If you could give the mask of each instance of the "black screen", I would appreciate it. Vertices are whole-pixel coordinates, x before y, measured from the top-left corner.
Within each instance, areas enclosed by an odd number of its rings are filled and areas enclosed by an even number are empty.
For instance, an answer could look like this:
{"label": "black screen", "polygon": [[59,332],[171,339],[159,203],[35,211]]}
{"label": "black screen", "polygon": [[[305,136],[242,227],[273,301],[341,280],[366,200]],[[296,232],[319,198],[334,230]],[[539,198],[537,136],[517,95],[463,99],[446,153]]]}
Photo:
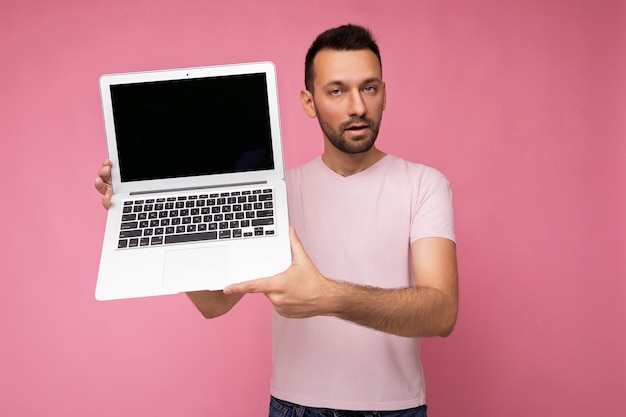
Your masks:
{"label": "black screen", "polygon": [[241,75],[117,85],[111,86],[111,95],[117,140],[120,174],[122,182],[131,181],[272,169],[273,165],[269,110],[265,74],[247,74]]}

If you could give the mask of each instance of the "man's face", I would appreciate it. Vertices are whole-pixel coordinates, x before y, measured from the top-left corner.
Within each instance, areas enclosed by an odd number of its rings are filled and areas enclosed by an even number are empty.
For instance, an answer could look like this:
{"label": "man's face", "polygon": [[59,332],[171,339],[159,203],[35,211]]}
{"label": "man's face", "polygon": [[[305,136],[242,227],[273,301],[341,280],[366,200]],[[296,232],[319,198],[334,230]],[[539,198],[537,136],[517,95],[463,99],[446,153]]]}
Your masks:
{"label": "man's face", "polygon": [[385,86],[382,80],[380,64],[375,54],[369,50],[347,51],[321,50],[314,59],[314,92],[311,97],[315,113],[325,137],[334,147],[343,152],[352,154],[365,152],[372,148],[377,137],[385,104]]}

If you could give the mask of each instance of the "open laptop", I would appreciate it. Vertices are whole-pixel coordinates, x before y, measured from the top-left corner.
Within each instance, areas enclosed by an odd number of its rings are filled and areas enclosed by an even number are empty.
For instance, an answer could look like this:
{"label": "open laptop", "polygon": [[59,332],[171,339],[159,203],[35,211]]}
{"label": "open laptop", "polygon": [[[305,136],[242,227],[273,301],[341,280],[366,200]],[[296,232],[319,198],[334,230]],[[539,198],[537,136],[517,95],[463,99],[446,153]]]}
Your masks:
{"label": "open laptop", "polygon": [[109,158],[113,161],[111,177],[114,194],[108,214],[95,295],[98,300],[105,300],[152,296],[199,290],[219,290],[232,283],[273,275],[286,269],[291,264],[286,193],[275,66],[270,62],[106,75],[99,79]]}

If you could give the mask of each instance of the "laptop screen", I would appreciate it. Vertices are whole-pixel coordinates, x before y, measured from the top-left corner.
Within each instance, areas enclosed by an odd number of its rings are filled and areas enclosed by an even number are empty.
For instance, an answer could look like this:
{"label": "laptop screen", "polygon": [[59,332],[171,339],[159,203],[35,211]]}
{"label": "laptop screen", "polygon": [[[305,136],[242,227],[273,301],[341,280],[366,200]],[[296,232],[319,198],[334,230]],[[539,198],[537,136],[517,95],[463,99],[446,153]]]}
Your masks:
{"label": "laptop screen", "polygon": [[111,85],[110,90],[118,152],[120,177],[122,182],[265,170],[272,170],[274,166],[266,79],[263,73],[253,73],[223,76]]}

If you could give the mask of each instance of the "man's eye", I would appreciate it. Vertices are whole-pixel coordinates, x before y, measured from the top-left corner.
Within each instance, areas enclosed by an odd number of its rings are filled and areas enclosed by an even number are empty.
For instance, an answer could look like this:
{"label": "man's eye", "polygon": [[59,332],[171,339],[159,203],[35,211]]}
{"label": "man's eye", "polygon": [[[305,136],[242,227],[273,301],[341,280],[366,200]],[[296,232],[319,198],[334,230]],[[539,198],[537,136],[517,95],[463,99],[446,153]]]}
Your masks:
{"label": "man's eye", "polygon": [[376,87],[372,86],[366,86],[368,87],[364,87],[363,90],[365,92],[372,93],[376,91]]}
{"label": "man's eye", "polygon": [[341,90],[337,89],[333,90],[332,89],[329,93],[334,96],[339,95],[341,94]]}

